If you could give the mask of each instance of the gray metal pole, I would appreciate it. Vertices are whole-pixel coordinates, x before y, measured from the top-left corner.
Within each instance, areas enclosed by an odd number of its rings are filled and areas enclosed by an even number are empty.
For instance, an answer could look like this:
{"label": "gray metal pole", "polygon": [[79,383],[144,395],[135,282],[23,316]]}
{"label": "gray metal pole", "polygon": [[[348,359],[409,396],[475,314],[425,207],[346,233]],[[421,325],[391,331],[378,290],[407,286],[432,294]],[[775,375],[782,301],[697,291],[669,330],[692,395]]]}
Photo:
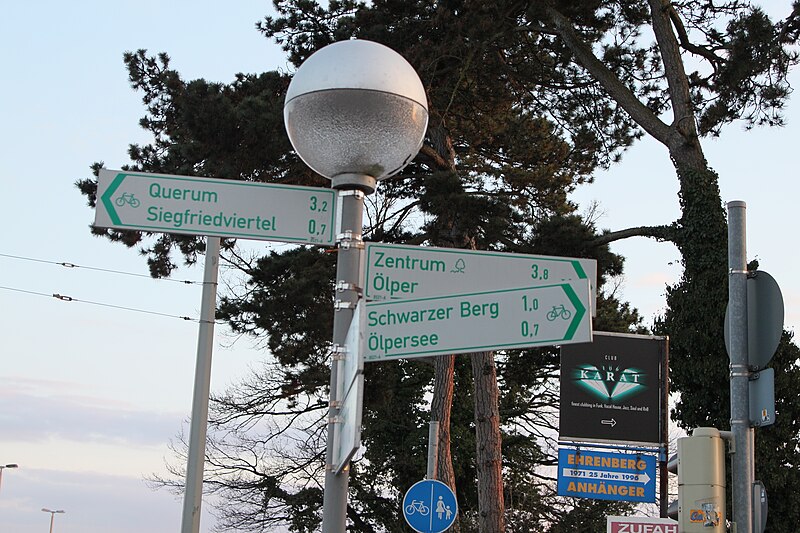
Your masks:
{"label": "gray metal pole", "polygon": [[211,367],[213,343],[220,243],[220,239],[216,237],[207,237],[207,241],[200,316],[192,409],[186,479],[186,485],[183,508],[181,533],[198,533],[200,526],[203,478],[211,373]]}
{"label": "gray metal pole", "polygon": [[669,442],[669,337],[664,339],[664,350],[661,369],[662,373],[662,385],[660,420],[660,437],[661,443],[659,463],[659,501],[660,515],[663,519],[668,517],[669,498],[668,489],[669,479],[668,464],[670,455]]}
{"label": "gray metal pole", "polygon": [[[364,192],[373,193],[376,181],[372,177],[359,175],[341,175],[334,178],[332,186],[340,190],[339,196],[342,200],[339,246],[337,256],[336,283],[333,330],[333,345],[343,346],[363,284],[362,264],[363,242],[361,237],[364,199]],[[334,455],[334,444],[337,420],[339,415],[341,398],[337,398],[338,382],[339,378],[336,361],[331,361],[330,397],[328,417],[322,533],[346,533],[347,496],[349,479],[349,466],[343,469],[339,474],[335,474]]]}
{"label": "gray metal pole", "polygon": [[429,426],[429,439],[427,465],[427,473],[426,478],[430,480],[437,480],[437,474],[438,451],[439,441],[439,421],[430,421]]}
{"label": "gray metal pole", "polygon": [[732,458],[732,488],[733,520],[736,524],[736,533],[752,533],[752,493],[754,462],[753,457],[753,430],[750,426],[749,413],[749,386],[747,316],[746,210],[746,204],[742,201],[732,201],[727,203],[728,215],[728,245],[729,291],[728,309],[729,323],[731,429],[735,446]]}

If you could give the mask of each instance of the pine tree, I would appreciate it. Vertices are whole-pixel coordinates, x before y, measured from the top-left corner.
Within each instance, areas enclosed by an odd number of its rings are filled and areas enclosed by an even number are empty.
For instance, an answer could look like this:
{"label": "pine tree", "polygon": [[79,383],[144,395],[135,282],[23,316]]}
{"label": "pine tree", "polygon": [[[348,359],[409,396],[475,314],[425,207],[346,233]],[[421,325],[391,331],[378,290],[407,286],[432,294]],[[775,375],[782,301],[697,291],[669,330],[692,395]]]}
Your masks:
{"label": "pine tree", "polygon": [[[294,66],[324,45],[354,36],[382,42],[403,54],[419,72],[428,92],[432,123],[419,157],[396,179],[383,183],[372,201],[365,235],[380,241],[598,258],[602,275],[620,274],[623,261],[608,251],[607,242],[634,234],[675,241],[684,257],[685,276],[668,294],[670,308],[661,326],[672,337],[673,387],[684,393],[675,414],[686,427],[723,421],[727,398],[701,388],[697,376],[719,380],[724,371],[720,313],[723,309],[725,224],[715,173],[705,163],[699,138],[737,119],[766,124],[780,123],[780,106],[787,96],[786,71],[797,60],[786,48],[798,39],[798,6],[786,21],[776,24],[742,2],[668,4],[658,0],[605,2],[483,2],[331,1],[325,9],[314,1],[275,1],[278,16],[263,20],[259,29],[282,44]],[[244,261],[227,242],[228,255],[247,277],[244,292],[224,297],[219,310],[235,330],[264,337],[272,354],[249,380],[213,399],[210,484],[226,502],[220,518],[224,527],[257,531],[285,522],[298,531],[312,531],[318,524],[321,492],[314,480],[321,466],[319,421],[324,414],[334,255],[307,248]],[[505,490],[494,488],[498,514],[487,518],[490,503],[477,504],[472,379],[467,358],[441,358],[434,367],[418,361],[368,366],[364,438],[367,453],[354,464],[348,516],[355,531],[399,531],[396,516],[400,492],[421,476],[429,415],[424,393],[432,390],[438,417],[450,416],[452,462],[439,464],[453,478],[462,511],[461,530],[518,530],[558,530],[602,517],[602,504],[590,518],[553,497],[551,485],[536,468],[554,462],[541,443],[552,434],[558,361],[553,350],[500,353],[472,361],[477,375],[496,366],[496,431],[502,434]],[[139,51],[125,56],[132,86],[143,93],[148,114],[140,123],[154,135],[151,145],[130,147],[131,160],[139,170],[263,181],[326,185],[296,158],[282,132],[281,109],[289,77],[282,74],[238,75],[233,83],[185,82],[169,66],[168,57]],[[674,160],[681,187],[682,219],[664,226],[598,234],[592,223],[577,218],[566,194],[591,178],[594,168],[612,163],[645,131],[665,144]],[[154,275],[170,275],[175,250],[191,263],[203,249],[202,239],[111,231],[98,232],[129,246],[142,246]],[[794,474],[773,467],[779,463],[797,465],[796,433],[787,421],[776,425],[784,444],[763,470],[786,487],[797,486]],[[633,309],[610,296],[600,299],[596,329],[634,330],[641,320]],[[694,54],[714,66],[708,74],[685,73],[681,49]],[[791,369],[797,352],[783,345],[775,362]],[[775,386],[783,392],[797,383],[789,371]],[[92,204],[95,184],[91,178],[78,183]],[[650,27],[658,42],[650,46],[641,35]],[[762,455],[776,442],[765,438],[757,444]],[[781,409],[793,410],[791,396],[780,396]],[[668,125],[659,117],[670,110],[675,119]],[[789,503],[780,510],[791,516],[798,507]],[[714,320],[700,322],[694,312]]]}

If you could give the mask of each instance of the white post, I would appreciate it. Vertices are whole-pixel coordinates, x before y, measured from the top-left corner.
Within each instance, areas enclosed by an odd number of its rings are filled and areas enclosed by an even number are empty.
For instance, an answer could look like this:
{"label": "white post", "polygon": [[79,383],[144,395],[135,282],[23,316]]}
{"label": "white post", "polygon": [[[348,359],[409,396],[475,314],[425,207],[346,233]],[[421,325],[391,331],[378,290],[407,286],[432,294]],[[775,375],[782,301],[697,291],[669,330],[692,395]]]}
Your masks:
{"label": "white post", "polygon": [[426,478],[430,480],[437,480],[437,470],[439,437],[439,421],[432,421],[429,422],[429,441],[428,448],[427,471]]}
{"label": "white post", "polygon": [[212,350],[213,345],[220,242],[219,237],[207,237],[207,242],[201,305],[194,387],[186,478],[186,486],[184,498],[181,533],[198,533],[200,526],[203,478],[211,373]]}

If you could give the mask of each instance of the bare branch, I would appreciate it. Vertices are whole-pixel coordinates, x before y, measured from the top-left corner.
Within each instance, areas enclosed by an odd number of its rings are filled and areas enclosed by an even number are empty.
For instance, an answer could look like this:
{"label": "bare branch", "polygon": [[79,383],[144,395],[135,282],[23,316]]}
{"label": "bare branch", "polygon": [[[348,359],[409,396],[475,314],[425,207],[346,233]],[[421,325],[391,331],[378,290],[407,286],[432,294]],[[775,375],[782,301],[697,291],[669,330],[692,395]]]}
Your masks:
{"label": "bare branch", "polygon": [[659,241],[674,241],[677,237],[678,229],[673,225],[665,225],[663,226],[645,226],[630,228],[613,232],[606,233],[595,238],[591,243],[595,246],[600,246],[615,241],[637,236],[654,238]]}

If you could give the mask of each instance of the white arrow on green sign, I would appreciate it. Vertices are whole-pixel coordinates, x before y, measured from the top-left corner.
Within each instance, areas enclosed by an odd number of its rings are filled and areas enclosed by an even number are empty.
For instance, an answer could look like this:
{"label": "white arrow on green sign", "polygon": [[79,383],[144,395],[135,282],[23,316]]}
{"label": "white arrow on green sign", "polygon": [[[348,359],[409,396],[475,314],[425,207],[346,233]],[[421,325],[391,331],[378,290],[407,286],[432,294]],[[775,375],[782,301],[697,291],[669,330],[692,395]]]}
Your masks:
{"label": "white arrow on green sign", "polygon": [[121,171],[101,169],[99,174],[95,226],[121,229],[263,240],[331,246],[335,244],[336,196],[332,189],[258,183],[230,180]]}
{"label": "white arrow on green sign", "polygon": [[477,291],[487,291],[508,288],[547,285],[567,280],[587,279],[592,286],[591,299],[591,310],[595,308],[595,290],[597,275],[597,262],[593,259],[533,255],[486,251],[478,251],[444,248],[375,243],[366,243],[365,260],[366,284],[365,295],[368,300],[417,298]]}
{"label": "white arrow on green sign", "polygon": [[367,332],[365,361],[377,361],[401,358],[425,357],[436,355],[588,342],[592,341],[591,318],[589,311],[589,286],[587,280],[571,280],[549,285],[423,298],[366,302]]}

